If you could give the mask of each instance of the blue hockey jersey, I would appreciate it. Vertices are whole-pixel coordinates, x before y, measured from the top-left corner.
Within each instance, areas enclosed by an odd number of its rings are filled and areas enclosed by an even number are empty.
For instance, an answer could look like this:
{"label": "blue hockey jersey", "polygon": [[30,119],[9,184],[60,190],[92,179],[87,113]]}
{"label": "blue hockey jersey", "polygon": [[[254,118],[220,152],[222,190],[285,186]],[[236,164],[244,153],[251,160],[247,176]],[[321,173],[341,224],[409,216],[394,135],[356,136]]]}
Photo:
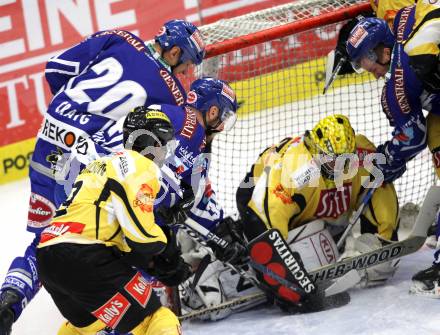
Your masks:
{"label": "blue hockey jersey", "polygon": [[385,151],[389,164],[396,166],[402,165],[416,155],[426,147],[427,143],[427,135],[426,120],[423,113],[423,109],[436,114],[440,114],[440,96],[427,93],[411,68],[409,64],[409,56],[404,52],[403,45],[403,41],[409,36],[414,24],[415,5],[401,9],[396,15],[393,27],[393,32],[396,39],[392,52],[390,68],[386,76],[386,83],[383,89],[381,101],[383,110],[386,114],[390,122],[390,125],[394,127],[391,140],[384,143]]}
{"label": "blue hockey jersey", "polygon": [[214,190],[212,189],[208,174],[210,162],[210,153],[206,149],[206,138],[205,129],[197,120],[195,112],[185,106],[163,105],[151,105],[149,108],[161,110],[168,116],[172,123],[175,130],[175,134],[176,144],[175,153],[168,158],[166,162],[166,167],[162,167],[163,177],[163,187],[157,198],[161,200],[156,206],[161,206],[170,207],[179,201],[185,189],[191,188],[195,196],[195,203],[188,215],[193,219],[208,229],[212,230],[223,217],[223,211],[217,202]]}
{"label": "blue hockey jersey", "polygon": [[122,145],[122,134],[119,127],[115,126],[117,121],[124,119],[127,113],[137,106],[162,103],[182,105],[186,99],[186,94],[181,84],[151,45],[147,44],[129,32],[117,30],[97,32],[77,45],[48,61],[45,72],[47,81],[54,96],[48,108],[38,134],[36,146],[30,168],[50,178],[57,168],[57,156],[76,147],[79,154],[86,154],[88,150],[94,150],[87,139],[106,144],[109,149]]}

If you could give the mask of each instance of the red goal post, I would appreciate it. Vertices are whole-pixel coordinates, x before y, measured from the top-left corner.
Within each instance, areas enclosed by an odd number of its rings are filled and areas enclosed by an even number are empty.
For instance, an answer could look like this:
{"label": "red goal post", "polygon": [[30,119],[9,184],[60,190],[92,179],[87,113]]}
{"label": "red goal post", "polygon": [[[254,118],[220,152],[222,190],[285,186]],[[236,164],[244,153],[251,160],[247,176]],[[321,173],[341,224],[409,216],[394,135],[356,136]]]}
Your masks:
{"label": "red goal post", "polygon": [[[377,81],[369,74],[340,76],[327,94],[323,95],[325,71],[325,55],[335,47],[337,34],[343,22],[363,12],[372,11],[368,1],[350,0],[309,0],[295,2],[217,22],[200,28],[207,43],[207,58],[196,71],[196,76],[211,75],[229,81],[237,93],[237,100],[242,103],[237,124],[231,132],[218,135],[214,142],[211,164],[210,177],[221,205],[229,214],[236,213],[235,190],[262,150],[288,136],[302,135],[306,129],[310,129],[323,116],[334,113],[340,113],[348,116],[357,132],[365,135],[377,145],[390,138],[392,129],[381,109],[380,98],[383,81]],[[427,187],[436,181],[429,151],[425,151],[408,164],[408,171],[396,184],[401,206],[407,202],[422,203]]]}

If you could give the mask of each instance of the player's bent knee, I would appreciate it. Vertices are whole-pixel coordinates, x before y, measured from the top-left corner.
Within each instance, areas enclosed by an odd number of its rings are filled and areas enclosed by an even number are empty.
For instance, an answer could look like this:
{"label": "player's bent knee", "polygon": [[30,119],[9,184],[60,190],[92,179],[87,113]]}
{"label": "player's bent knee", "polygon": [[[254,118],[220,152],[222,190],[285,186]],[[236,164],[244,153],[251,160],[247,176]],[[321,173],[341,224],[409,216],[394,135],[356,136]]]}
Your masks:
{"label": "player's bent knee", "polygon": [[181,335],[181,330],[180,323],[176,315],[169,309],[165,307],[160,307],[155,313],[146,317],[137,327],[133,329],[130,333],[134,335]]}

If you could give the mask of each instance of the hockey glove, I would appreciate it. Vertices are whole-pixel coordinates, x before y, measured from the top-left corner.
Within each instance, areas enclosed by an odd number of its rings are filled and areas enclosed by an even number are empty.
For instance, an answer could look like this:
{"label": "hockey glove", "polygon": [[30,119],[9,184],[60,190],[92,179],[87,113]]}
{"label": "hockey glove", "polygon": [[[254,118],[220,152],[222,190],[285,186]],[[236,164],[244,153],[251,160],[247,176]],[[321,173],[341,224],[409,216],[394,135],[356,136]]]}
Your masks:
{"label": "hockey glove", "polygon": [[167,286],[175,286],[181,283],[191,276],[191,266],[185,262],[181,256],[181,252],[180,248],[177,244],[175,232],[166,227],[162,227],[167,237],[167,245],[163,252],[153,257],[153,267],[148,272],[160,281]]}
{"label": "hockey glove", "polygon": [[391,160],[385,149],[387,147],[383,144],[378,146],[376,152],[384,155],[387,160],[383,163],[379,163],[376,159],[374,162],[375,166],[382,172],[384,179],[384,183],[390,183],[394,181],[402,176],[406,170],[406,164],[404,161],[402,165],[402,163]]}
{"label": "hockey glove", "polygon": [[215,234],[223,239],[228,242],[228,247],[224,248],[220,246],[213,242],[208,242],[208,244],[214,252],[217,259],[223,262],[228,263],[235,265],[240,265],[246,263],[248,255],[247,250],[244,245],[245,245],[243,237],[242,229],[240,221],[235,221],[230,217],[225,217],[217,226],[215,230]]}
{"label": "hockey glove", "polygon": [[157,209],[157,214],[159,214],[168,225],[172,225],[182,223],[184,223],[187,218],[187,213],[190,211],[194,204],[195,198],[191,188],[190,188],[184,192],[184,197],[173,206],[168,208],[169,207],[162,206]]}

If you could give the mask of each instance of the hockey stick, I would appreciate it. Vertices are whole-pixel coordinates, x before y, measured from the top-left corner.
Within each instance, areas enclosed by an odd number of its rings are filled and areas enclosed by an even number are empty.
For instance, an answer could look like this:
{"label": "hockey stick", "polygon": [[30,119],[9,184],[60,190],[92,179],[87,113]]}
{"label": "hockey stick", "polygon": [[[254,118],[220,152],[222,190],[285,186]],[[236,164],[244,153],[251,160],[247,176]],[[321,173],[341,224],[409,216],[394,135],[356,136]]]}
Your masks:
{"label": "hockey stick", "polygon": [[200,317],[211,313],[216,312],[229,308],[243,304],[248,303],[252,301],[256,303],[259,299],[263,302],[267,301],[265,293],[261,292],[253,294],[241,297],[219,304],[219,305],[198,310],[188,313],[178,317],[180,321],[195,319]]}
{"label": "hockey stick", "polygon": [[[206,240],[212,241],[223,248],[227,248],[229,244],[228,242],[211,232],[207,229],[190,218],[187,218],[184,224],[178,225],[181,227],[193,238],[206,247]],[[347,290],[357,284],[361,279],[358,273],[348,271],[338,277],[344,277],[339,280],[338,286],[339,290],[335,290],[333,285],[324,290],[324,296],[330,296]],[[251,259],[248,260],[254,268],[274,279],[284,286],[302,295],[304,295],[303,289],[302,289],[293,283],[280,276],[267,267],[261,264],[255,262]],[[246,279],[250,280],[255,285],[258,287],[261,285],[258,280],[247,272],[240,268],[228,263],[224,263],[229,267],[237,272]],[[208,249],[210,253],[215,257],[212,251]],[[333,287],[333,290],[328,288]]]}
{"label": "hockey stick", "polygon": [[[395,259],[415,252],[422,247],[426,239],[427,231],[435,216],[440,199],[440,188],[436,186],[432,186],[428,192],[410,236],[406,239],[398,242],[391,243],[384,247],[359,256],[352,257],[336,263],[326,266],[320,268],[311,272],[310,275],[314,278],[316,282],[342,277],[354,272],[359,273],[353,269],[362,269]],[[191,319],[250,301],[264,298],[264,293],[258,293],[253,295],[238,298],[214,307],[208,308],[190,313],[179,318],[181,320],[186,320]],[[339,280],[337,281],[327,289],[336,291],[334,292],[341,292],[345,290],[345,287],[338,287]]]}
{"label": "hockey stick", "polygon": [[427,231],[434,220],[440,200],[440,187],[433,185],[428,191],[413,228],[408,238],[395,242],[389,241],[390,243],[373,251],[356,256],[344,259],[340,261],[320,268],[309,273],[316,282],[324,281],[337,278],[342,276],[353,269],[358,270],[363,269],[377,265],[415,252],[421,248],[425,242],[427,235]]}
{"label": "hockey stick", "polygon": [[363,197],[361,203],[355,212],[353,212],[348,222],[348,224],[342,235],[339,239],[337,243],[337,247],[338,249],[341,247],[347,236],[355,224],[356,224],[360,217],[366,205],[370,200],[376,188],[374,186],[370,187]]}

